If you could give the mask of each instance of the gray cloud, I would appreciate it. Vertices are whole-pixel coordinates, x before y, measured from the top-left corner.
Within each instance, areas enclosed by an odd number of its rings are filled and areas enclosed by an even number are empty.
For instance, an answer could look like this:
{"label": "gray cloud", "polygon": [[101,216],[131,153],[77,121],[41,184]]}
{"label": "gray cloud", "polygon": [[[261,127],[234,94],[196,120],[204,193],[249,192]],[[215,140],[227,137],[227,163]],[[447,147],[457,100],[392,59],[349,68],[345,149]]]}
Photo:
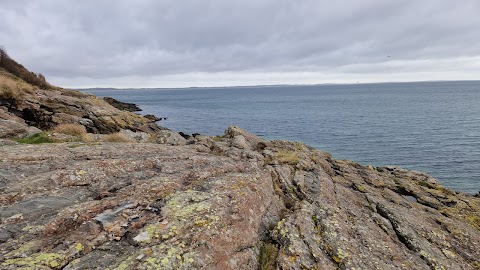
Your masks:
{"label": "gray cloud", "polygon": [[[426,79],[444,78],[449,79],[473,79],[478,73],[480,15],[480,2],[476,0],[451,1],[447,0],[394,0],[336,1],[314,0],[259,0],[251,1],[193,0],[173,1],[167,0],[111,1],[26,1],[20,0],[12,1],[0,0],[0,41],[12,56],[31,69],[43,73],[52,81],[68,86],[107,85],[120,86],[133,83],[139,86],[167,86],[209,85],[216,81],[228,84],[341,82],[361,78],[367,81],[396,79],[401,80],[414,80],[420,74],[431,74]],[[270,79],[262,79],[262,74]]]}

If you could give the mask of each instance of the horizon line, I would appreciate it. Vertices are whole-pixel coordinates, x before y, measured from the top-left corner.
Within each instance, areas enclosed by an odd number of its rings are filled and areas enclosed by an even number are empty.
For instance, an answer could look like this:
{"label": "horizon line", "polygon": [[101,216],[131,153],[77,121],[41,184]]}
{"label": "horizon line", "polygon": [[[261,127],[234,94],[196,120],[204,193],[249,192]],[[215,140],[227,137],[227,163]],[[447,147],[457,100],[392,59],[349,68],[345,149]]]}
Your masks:
{"label": "horizon line", "polygon": [[136,88],[114,87],[104,87],[72,88],[68,88],[75,90],[127,90],[131,89],[148,90],[181,90],[198,89],[202,89],[239,88],[245,88],[278,87],[301,86],[318,86],[341,85],[360,85],[383,84],[401,84],[416,83],[457,82],[480,82],[480,79],[474,79],[470,80],[431,80],[409,81],[394,81],[372,82],[343,83],[329,83],[307,84],[271,84],[249,85],[243,85],[221,86],[201,86],[179,87],[140,87]]}

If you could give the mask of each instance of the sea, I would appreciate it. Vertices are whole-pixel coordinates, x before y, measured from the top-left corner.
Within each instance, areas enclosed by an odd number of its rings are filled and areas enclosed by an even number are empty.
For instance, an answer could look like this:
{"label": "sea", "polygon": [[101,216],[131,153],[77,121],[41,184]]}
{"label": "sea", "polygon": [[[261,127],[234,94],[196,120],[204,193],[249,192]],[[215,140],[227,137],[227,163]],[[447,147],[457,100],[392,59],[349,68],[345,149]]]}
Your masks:
{"label": "sea", "polygon": [[375,166],[396,165],[404,168],[426,172],[439,180],[444,186],[460,192],[475,193],[480,192],[480,81],[456,81],[452,82],[434,82],[318,85],[304,86],[298,85],[169,89],[87,89],[83,91],[100,96],[109,96],[125,102],[135,103],[143,110],[140,114],[152,114],[166,119],[157,123],[162,126],[189,134],[196,133],[220,136],[229,125],[236,125],[264,138],[298,141],[330,153],[337,159],[348,159],[362,164]]}

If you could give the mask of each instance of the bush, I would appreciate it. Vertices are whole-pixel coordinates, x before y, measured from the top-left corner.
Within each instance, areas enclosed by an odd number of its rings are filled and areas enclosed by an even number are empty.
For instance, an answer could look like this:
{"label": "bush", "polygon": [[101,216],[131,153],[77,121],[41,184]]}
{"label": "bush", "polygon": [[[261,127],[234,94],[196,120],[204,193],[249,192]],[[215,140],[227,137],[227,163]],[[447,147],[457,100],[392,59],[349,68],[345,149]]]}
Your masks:
{"label": "bush", "polygon": [[56,141],[51,138],[50,138],[48,134],[44,132],[40,133],[38,133],[28,137],[15,140],[17,141],[17,142],[25,144],[34,144],[51,143],[55,143]]}
{"label": "bush", "polygon": [[85,127],[83,125],[77,124],[58,124],[53,130],[53,132],[55,132],[73,136],[83,137],[87,132]]}
{"label": "bush", "polygon": [[103,141],[108,142],[122,142],[127,143],[132,141],[125,135],[121,133],[112,133],[114,134],[107,135],[103,140]]}

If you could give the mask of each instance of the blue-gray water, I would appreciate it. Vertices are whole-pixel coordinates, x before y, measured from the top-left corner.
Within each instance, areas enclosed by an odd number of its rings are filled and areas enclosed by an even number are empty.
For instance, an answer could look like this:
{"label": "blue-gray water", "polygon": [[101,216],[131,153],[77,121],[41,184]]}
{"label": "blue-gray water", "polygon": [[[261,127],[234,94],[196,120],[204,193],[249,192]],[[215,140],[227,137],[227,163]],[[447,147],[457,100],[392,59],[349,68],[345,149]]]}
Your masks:
{"label": "blue-gray water", "polygon": [[135,89],[123,90],[87,90],[87,92],[102,96],[110,96],[126,102],[137,103],[143,110],[142,114],[151,114],[169,118],[158,124],[179,131],[215,135],[221,134],[228,125],[237,125],[251,132],[269,139],[284,139],[304,142],[319,149],[332,153],[335,158],[348,159],[364,164],[383,165],[398,165],[403,167],[427,172],[440,180],[446,187],[475,194],[480,190],[480,81],[472,82],[434,82],[344,85],[250,87],[226,88],[206,88],[174,90]]}

